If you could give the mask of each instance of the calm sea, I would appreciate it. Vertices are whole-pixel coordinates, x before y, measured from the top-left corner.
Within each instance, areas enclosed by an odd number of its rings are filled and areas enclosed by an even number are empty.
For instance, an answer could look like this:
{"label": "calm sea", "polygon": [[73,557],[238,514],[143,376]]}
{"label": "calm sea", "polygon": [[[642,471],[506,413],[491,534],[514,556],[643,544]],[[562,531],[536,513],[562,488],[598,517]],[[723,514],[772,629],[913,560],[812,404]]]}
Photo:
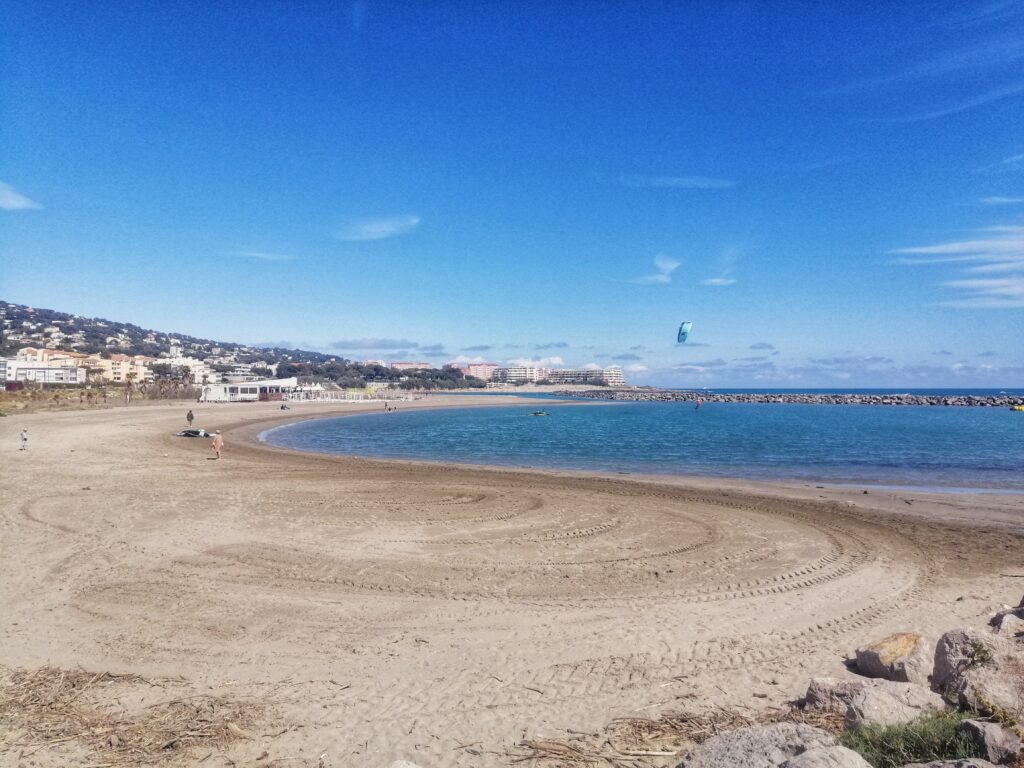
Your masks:
{"label": "calm sea", "polygon": [[1024,415],[1004,408],[910,407],[705,403],[697,412],[691,403],[619,403],[584,406],[542,406],[548,416],[532,416],[535,405],[397,412],[314,420],[269,430],[260,437],[273,445],[300,450],[338,454],[508,466],[654,474],[698,475],[853,484],[1024,491]]}

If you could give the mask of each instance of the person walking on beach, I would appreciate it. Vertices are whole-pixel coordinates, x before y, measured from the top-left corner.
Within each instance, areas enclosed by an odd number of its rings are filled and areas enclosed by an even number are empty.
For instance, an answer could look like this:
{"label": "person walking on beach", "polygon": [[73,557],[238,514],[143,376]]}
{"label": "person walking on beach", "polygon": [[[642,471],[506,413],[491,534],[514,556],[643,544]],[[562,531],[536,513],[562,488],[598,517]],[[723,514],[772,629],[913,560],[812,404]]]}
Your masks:
{"label": "person walking on beach", "polygon": [[221,457],[221,453],[224,445],[223,437],[218,429],[214,434],[211,449],[216,455],[215,457],[218,461]]}
{"label": "person walking on beach", "polygon": [[194,419],[194,415],[192,411],[193,410],[189,410],[186,416],[186,418],[189,428],[192,424]]}
{"label": "person walking on beach", "polygon": [[27,428],[22,428],[20,434],[21,445],[19,450],[23,451],[27,450],[28,436],[28,432]]}

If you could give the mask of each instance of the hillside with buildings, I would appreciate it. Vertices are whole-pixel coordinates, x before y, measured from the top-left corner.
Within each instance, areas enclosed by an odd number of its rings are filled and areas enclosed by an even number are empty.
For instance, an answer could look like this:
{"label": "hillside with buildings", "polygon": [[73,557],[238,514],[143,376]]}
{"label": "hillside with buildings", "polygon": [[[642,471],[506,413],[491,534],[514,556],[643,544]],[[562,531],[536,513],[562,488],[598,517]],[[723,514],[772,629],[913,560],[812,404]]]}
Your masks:
{"label": "hillside with buildings", "polygon": [[[557,369],[529,366],[504,367],[497,363],[445,364],[438,368],[427,362],[370,360],[352,361],[339,356],[304,350],[258,347],[145,329],[135,325],[0,301],[0,382],[6,390],[30,386],[82,386],[95,384],[145,388],[152,383],[161,393],[174,383],[174,390],[193,389],[203,392],[215,386],[292,379],[307,385],[317,384],[332,389],[379,389],[428,390],[514,386],[528,383],[621,386],[625,384],[621,369]],[[259,393],[259,386],[249,386],[235,394]]]}

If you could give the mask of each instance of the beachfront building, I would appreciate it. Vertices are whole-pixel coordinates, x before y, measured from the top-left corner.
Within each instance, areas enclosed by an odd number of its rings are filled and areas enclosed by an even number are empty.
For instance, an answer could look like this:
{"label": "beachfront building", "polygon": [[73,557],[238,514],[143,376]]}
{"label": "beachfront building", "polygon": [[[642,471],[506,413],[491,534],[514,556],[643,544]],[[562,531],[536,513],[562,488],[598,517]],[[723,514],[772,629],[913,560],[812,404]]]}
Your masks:
{"label": "beachfront building", "polygon": [[624,375],[621,368],[612,367],[603,369],[597,368],[567,369],[551,369],[547,371],[546,379],[554,384],[595,384],[609,386],[625,386]]}
{"label": "beachfront building", "polygon": [[65,367],[71,365],[83,365],[89,356],[83,353],[47,348],[29,347],[18,349],[14,360],[20,364],[44,367]]}
{"label": "beachfront building", "polygon": [[46,348],[23,347],[17,351],[15,357],[0,360],[0,382],[34,382],[42,384],[58,384],[85,385],[87,378],[88,355],[81,353]]}
{"label": "beachfront building", "polygon": [[489,381],[513,384],[548,382],[555,384],[582,384],[612,386],[625,386],[625,379],[621,367],[602,368],[594,368],[556,369],[526,366],[504,368],[496,368],[491,373]]}
{"label": "beachfront building", "polygon": [[500,366],[494,363],[470,363],[463,368],[464,375],[474,377],[486,381],[490,381],[493,377],[495,372]]}
{"label": "beachfront building", "polygon": [[86,368],[69,361],[66,365],[31,363],[23,362],[13,358],[0,360],[0,382],[6,386],[7,382],[31,382],[41,384],[85,385],[88,373]]}
{"label": "beachfront building", "polygon": [[149,368],[150,364],[154,362],[155,358],[139,355],[132,356],[124,354],[115,353],[106,358],[96,355],[89,356],[86,360],[88,367],[96,371],[100,379],[107,382],[122,384],[131,381],[138,383],[152,379],[152,373]]}
{"label": "beachfront building", "polygon": [[201,387],[200,402],[243,402],[274,401],[290,399],[290,395],[298,389],[298,381],[296,376],[283,379],[263,380],[239,383],[207,383]]}
{"label": "beachfront building", "polygon": [[548,373],[548,369],[539,367],[527,366],[515,366],[504,368],[496,368],[492,373],[492,380],[510,383],[534,383],[546,379]]}

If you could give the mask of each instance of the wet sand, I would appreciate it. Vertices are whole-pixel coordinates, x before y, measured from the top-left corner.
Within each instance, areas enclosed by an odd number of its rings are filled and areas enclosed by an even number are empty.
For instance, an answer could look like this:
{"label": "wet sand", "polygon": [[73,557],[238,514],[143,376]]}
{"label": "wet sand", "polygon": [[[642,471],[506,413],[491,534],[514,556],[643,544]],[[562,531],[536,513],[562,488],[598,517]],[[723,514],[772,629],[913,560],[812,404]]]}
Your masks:
{"label": "wet sand", "polygon": [[[7,687],[20,671],[45,667],[139,675],[93,685],[79,702],[126,717],[160,703],[199,695],[254,703],[261,712],[237,741],[168,748],[159,764],[258,765],[386,766],[400,758],[426,766],[503,766],[523,738],[561,738],[570,730],[594,732],[615,718],[723,706],[753,713],[801,696],[811,674],[847,674],[841,661],[859,644],[902,629],[937,634],[958,624],[980,625],[998,604],[1018,600],[1024,584],[1024,497],[827,488],[695,478],[675,479],[467,467],[301,454],[259,445],[254,436],[273,424],[310,416],[381,409],[381,404],[301,405],[282,413],[274,404],[184,404],[19,415],[0,419],[0,672]],[[0,714],[0,765],[51,766],[120,760],[126,756],[76,737],[47,744],[10,710]],[[224,459],[213,462],[208,439],[173,438],[191,405],[198,427],[225,431]],[[417,405],[497,405],[501,399],[433,396]],[[29,451],[19,452],[18,431],[30,430]]]}

